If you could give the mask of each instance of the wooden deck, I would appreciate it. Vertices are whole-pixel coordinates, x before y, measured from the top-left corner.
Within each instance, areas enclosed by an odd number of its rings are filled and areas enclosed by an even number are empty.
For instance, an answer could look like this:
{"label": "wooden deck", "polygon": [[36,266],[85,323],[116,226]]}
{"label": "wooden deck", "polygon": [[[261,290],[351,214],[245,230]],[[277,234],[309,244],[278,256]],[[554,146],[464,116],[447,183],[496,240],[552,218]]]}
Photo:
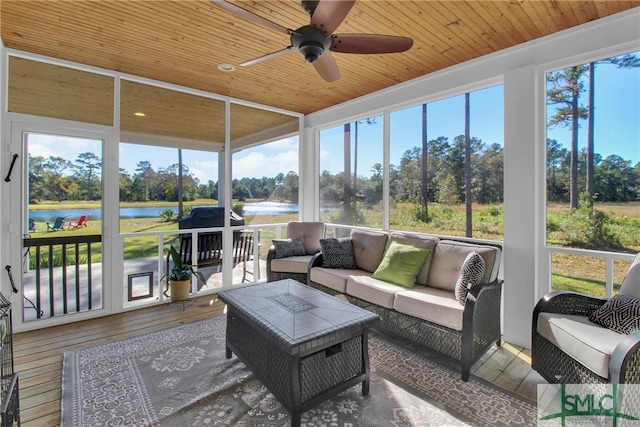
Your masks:
{"label": "wooden deck", "polygon": [[[103,344],[222,314],[225,307],[223,303],[210,297],[200,297],[196,302],[186,304],[184,312],[182,304],[162,305],[72,324],[16,334],[14,338],[14,347],[15,369],[19,374],[21,422],[23,426],[57,426],[60,422],[60,410],[62,355],[64,351]],[[504,388],[532,399],[536,397],[536,385],[545,381],[530,368],[530,352],[506,343],[502,347],[492,349],[473,367],[473,373]]]}

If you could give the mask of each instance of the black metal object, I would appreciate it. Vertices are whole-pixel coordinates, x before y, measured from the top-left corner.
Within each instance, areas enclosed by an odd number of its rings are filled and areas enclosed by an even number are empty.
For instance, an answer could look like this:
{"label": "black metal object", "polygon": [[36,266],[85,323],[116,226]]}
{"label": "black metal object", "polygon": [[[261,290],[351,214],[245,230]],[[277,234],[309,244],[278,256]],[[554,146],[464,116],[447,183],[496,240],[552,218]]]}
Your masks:
{"label": "black metal object", "polygon": [[[218,227],[224,227],[224,216],[225,208],[223,207],[211,206],[213,207],[197,207],[192,210],[190,214],[182,218],[178,221],[179,229],[203,228]],[[230,212],[230,226],[241,226],[245,225],[244,219],[239,215],[233,211]]]}
{"label": "black metal object", "polygon": [[11,163],[10,168],[6,177],[5,178],[5,182],[10,182],[11,180],[11,175],[16,161],[18,157],[18,154],[14,154]]}
{"label": "black metal object", "polygon": [[[218,266],[222,264],[222,231],[204,232],[197,234],[197,257],[192,255],[192,234],[181,234],[179,253],[183,263],[203,267]],[[224,227],[224,219],[225,207],[211,206],[209,207],[195,207],[190,214],[178,220],[179,229]],[[233,230],[233,266],[244,262],[243,281],[246,281],[246,261],[250,261],[253,250],[253,232],[242,230]],[[230,226],[245,226],[244,218],[230,210]],[[170,258],[167,254],[167,272],[170,267]]]}
{"label": "black metal object", "polygon": [[0,420],[2,426],[12,426],[15,421],[19,427],[20,423],[19,396],[18,378],[18,374],[14,372],[12,336],[12,327],[11,304],[0,292]]}
{"label": "black metal object", "polygon": [[18,293],[18,289],[16,287],[14,283],[13,277],[11,271],[11,267],[10,265],[6,265],[5,268],[8,274],[11,286],[14,293]]}
{"label": "black metal object", "polygon": [[[30,305],[25,305],[26,308],[32,308],[36,311],[36,315],[38,319],[42,317],[43,313],[42,311],[38,311],[35,304],[34,303],[31,299],[25,296],[23,296],[24,300]],[[5,268],[8,274],[10,282],[11,285],[14,293],[18,293],[18,290],[15,285],[11,271],[11,266],[6,264]]]}

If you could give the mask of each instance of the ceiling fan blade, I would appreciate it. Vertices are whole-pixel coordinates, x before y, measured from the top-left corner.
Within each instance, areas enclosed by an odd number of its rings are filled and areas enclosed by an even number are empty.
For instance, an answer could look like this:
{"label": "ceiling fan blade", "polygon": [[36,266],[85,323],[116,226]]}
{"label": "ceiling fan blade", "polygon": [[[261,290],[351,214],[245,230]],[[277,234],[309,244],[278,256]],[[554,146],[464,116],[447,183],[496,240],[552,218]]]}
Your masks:
{"label": "ceiling fan blade", "polygon": [[271,60],[283,55],[287,54],[293,50],[293,45],[286,48],[275,52],[267,54],[251,60],[246,61],[240,64],[240,66],[249,66],[257,64]]}
{"label": "ceiling fan blade", "polygon": [[330,82],[337,80],[340,76],[340,73],[334,58],[329,52],[325,52],[324,54],[319,57],[317,61],[313,62],[314,67],[318,73],[325,81]]}
{"label": "ceiling fan blade", "polygon": [[367,54],[378,54],[403,52],[411,48],[413,44],[413,39],[405,37],[385,35],[369,34],[337,34],[333,36],[333,44],[330,50],[335,52],[344,53]]}
{"label": "ceiling fan blade", "polygon": [[288,29],[246,10],[224,0],[209,0],[215,5],[243,19],[272,30],[278,32],[288,35],[292,34],[292,30]]}
{"label": "ceiling fan blade", "polygon": [[346,17],[357,0],[320,0],[315,10],[312,15],[311,24],[316,26],[322,30],[325,34],[325,36],[329,36],[336,30]]}

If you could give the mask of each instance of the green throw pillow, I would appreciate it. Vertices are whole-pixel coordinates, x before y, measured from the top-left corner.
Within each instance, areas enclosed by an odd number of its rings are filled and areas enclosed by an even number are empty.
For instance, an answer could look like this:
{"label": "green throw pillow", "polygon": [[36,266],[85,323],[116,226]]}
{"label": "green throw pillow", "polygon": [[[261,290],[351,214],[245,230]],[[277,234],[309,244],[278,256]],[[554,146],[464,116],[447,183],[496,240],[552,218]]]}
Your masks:
{"label": "green throw pillow", "polygon": [[384,256],[380,264],[373,274],[374,278],[389,282],[410,288],[414,286],[417,276],[431,251],[427,249],[423,249],[410,245],[402,244],[395,241],[392,241]]}

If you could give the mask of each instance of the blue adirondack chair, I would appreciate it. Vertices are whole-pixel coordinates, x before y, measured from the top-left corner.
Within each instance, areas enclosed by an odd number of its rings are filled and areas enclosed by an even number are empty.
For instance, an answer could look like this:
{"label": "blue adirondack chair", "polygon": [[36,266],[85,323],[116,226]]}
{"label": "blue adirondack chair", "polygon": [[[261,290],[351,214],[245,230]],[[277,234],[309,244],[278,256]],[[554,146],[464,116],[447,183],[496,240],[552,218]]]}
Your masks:
{"label": "blue adirondack chair", "polygon": [[65,217],[56,217],[53,225],[49,223],[47,223],[47,229],[48,231],[52,231],[63,230],[64,221]]}

